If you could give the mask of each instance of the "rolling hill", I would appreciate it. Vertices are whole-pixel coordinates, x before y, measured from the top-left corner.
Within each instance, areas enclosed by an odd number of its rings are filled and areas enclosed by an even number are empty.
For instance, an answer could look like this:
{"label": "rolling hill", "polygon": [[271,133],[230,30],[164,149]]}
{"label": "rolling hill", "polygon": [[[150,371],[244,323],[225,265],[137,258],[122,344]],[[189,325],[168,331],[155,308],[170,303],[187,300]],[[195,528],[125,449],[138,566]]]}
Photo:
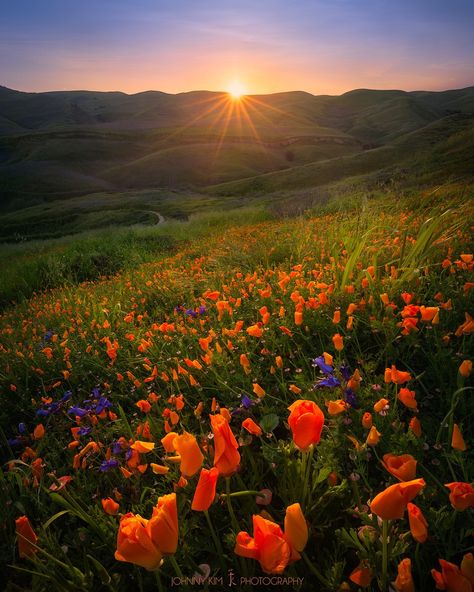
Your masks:
{"label": "rolling hill", "polygon": [[[315,96],[305,92],[289,92],[248,97],[235,102],[225,93],[198,91],[174,95],[152,91],[129,95],[119,92],[68,91],[64,92],[25,93],[0,87],[0,240],[30,236],[29,228],[40,229],[43,237],[62,219],[68,231],[86,226],[92,212],[99,212],[105,195],[109,216],[98,216],[93,224],[138,222],[143,219],[143,212],[160,208],[170,215],[185,216],[202,204],[215,202],[217,196],[249,196],[325,185],[349,178],[374,175],[377,171],[408,170],[417,175],[471,177],[474,169],[472,140],[474,121],[474,87],[443,92],[354,90],[339,96]],[[135,213],[127,218],[127,210]]]}

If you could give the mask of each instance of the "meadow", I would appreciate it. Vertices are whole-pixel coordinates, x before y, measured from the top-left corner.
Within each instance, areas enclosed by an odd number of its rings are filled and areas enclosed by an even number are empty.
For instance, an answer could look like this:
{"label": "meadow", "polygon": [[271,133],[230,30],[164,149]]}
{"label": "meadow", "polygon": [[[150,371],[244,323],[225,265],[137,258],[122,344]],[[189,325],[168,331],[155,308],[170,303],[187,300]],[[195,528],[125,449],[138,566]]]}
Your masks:
{"label": "meadow", "polygon": [[[446,185],[403,197],[395,193],[369,200],[365,193],[314,207],[286,218],[259,207],[205,214],[146,228],[118,229],[50,241],[41,254],[41,243],[2,246],[24,282],[22,295],[12,270],[10,288],[4,290],[0,323],[1,437],[2,441],[0,570],[7,590],[102,591],[196,589],[357,591],[474,590],[472,539],[474,527],[472,376],[473,293],[472,186]],[[105,257],[93,260],[94,250]]]}

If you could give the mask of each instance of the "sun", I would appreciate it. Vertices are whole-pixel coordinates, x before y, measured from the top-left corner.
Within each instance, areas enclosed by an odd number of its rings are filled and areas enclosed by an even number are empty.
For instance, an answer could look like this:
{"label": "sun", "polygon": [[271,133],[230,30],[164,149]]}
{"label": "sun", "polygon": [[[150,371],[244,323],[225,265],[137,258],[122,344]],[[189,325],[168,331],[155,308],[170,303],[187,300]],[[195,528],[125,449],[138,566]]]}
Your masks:
{"label": "sun", "polygon": [[229,95],[230,95],[232,99],[237,100],[241,99],[244,94],[245,94],[246,90],[242,83],[239,81],[234,81],[228,86],[227,91]]}

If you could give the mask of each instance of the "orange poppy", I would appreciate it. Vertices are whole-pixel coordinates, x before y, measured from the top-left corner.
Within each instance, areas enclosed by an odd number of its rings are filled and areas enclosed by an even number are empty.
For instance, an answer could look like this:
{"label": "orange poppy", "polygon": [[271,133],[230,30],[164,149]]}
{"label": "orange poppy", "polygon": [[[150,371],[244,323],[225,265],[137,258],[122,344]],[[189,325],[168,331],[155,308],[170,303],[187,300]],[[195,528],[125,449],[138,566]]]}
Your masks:
{"label": "orange poppy", "polygon": [[254,435],[259,436],[262,434],[262,430],[259,425],[255,423],[255,421],[250,418],[246,418],[242,423],[242,427],[250,433]]}
{"label": "orange poppy", "polygon": [[415,592],[415,589],[411,571],[411,560],[408,558],[404,558],[399,564],[397,570],[397,577],[395,581],[395,585],[397,592]]}
{"label": "orange poppy", "polygon": [[410,481],[415,479],[417,461],[412,455],[406,454],[398,456],[390,453],[383,455],[383,467],[400,481]]}
{"label": "orange poppy", "polygon": [[219,474],[218,470],[215,466],[210,469],[201,469],[199,480],[193,498],[191,509],[197,511],[204,511],[208,509],[215,499],[216,491],[216,485]]}
{"label": "orange poppy", "polygon": [[202,465],[204,458],[195,437],[186,431],[185,433],[176,437],[173,442],[176,451],[181,458],[180,465],[180,471],[184,477],[191,477],[198,472]]}
{"label": "orange poppy", "polygon": [[445,485],[450,491],[449,499],[452,506],[459,511],[463,511],[469,508],[474,508],[474,488],[470,484],[462,482],[453,482]]}
{"label": "orange poppy", "polygon": [[454,424],[453,429],[451,444],[452,448],[453,448],[460,451],[465,451],[466,449],[467,448],[461,432],[457,424]]}
{"label": "orange poppy", "polygon": [[31,525],[27,516],[22,516],[15,520],[16,532],[18,539],[18,549],[20,558],[24,558],[33,555],[38,550],[33,546],[37,543],[38,539]]}
{"label": "orange poppy", "polygon": [[211,427],[214,437],[214,465],[223,476],[228,476],[235,472],[240,462],[240,455],[238,451],[239,446],[231,429],[227,420],[220,414],[210,415]]}
{"label": "orange poppy", "polygon": [[119,508],[119,504],[109,497],[101,500],[102,506],[105,512],[110,515],[116,515],[118,512]]}
{"label": "orange poppy", "polygon": [[407,506],[410,529],[412,535],[415,540],[419,543],[423,543],[427,540],[428,536],[428,524],[423,514],[420,509],[416,505],[412,503],[408,503]]}
{"label": "orange poppy", "polygon": [[425,485],[424,479],[415,479],[411,481],[398,483],[387,488],[375,497],[370,504],[370,510],[383,520],[401,519],[407,505],[419,492]]}
{"label": "orange poppy", "polygon": [[290,413],[288,420],[289,425],[292,432],[294,442],[299,449],[303,451],[308,450],[311,445],[319,443],[324,423],[324,414],[315,402],[307,400],[297,400],[289,407]]}

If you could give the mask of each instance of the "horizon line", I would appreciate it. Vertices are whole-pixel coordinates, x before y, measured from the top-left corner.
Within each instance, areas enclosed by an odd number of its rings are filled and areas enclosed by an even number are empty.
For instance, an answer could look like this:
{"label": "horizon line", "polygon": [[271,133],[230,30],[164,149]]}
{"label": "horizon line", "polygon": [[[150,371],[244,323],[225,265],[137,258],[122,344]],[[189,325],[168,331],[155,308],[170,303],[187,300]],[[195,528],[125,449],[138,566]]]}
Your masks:
{"label": "horizon line", "polygon": [[[229,91],[220,90],[198,89],[189,90],[174,92],[170,92],[154,89],[147,89],[135,92],[128,92],[121,90],[100,90],[81,88],[46,90],[39,91],[35,90],[23,90],[15,89],[0,83],[0,88],[20,93],[29,94],[42,94],[72,92],[86,92],[107,94],[118,93],[130,96],[134,96],[146,93],[158,93],[173,96],[196,93],[229,94]],[[474,83],[464,87],[446,88],[439,90],[431,90],[421,89],[407,90],[399,88],[375,88],[359,87],[337,94],[322,93],[318,94],[309,91],[298,89],[278,91],[266,93],[243,93],[242,96],[257,97],[291,93],[302,93],[311,95],[315,97],[335,97],[342,96],[349,93],[359,91],[386,92],[396,92],[411,93],[422,92],[437,93],[466,90],[474,87]]]}

